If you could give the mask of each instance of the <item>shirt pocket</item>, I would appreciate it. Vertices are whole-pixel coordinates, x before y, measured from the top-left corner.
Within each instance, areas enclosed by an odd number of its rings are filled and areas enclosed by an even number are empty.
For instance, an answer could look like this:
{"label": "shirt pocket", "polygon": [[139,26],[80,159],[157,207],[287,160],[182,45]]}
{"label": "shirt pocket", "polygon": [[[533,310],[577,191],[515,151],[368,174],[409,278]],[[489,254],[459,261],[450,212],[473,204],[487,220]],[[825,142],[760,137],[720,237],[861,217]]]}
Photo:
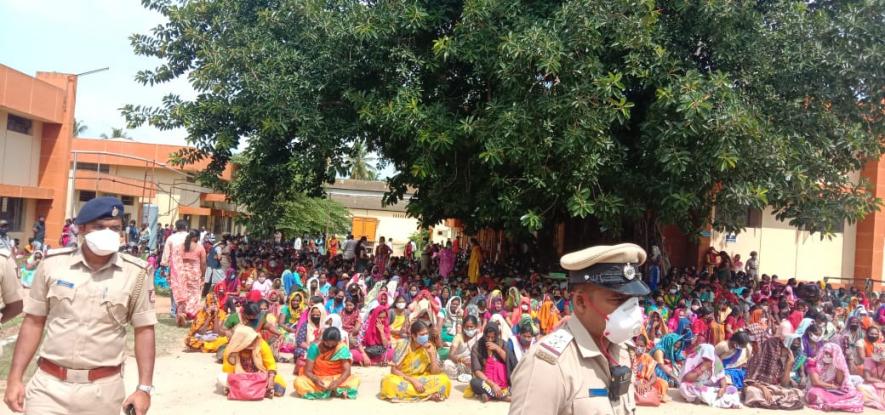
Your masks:
{"label": "shirt pocket", "polygon": [[122,326],[126,325],[128,321],[128,310],[129,294],[122,292],[111,292],[102,301],[102,305],[105,309],[110,320]]}
{"label": "shirt pocket", "polygon": [[51,280],[49,288],[47,290],[47,297],[50,309],[59,307],[69,308],[73,302],[77,291],[77,287],[68,286],[71,283],[55,280]]}
{"label": "shirt pocket", "polygon": [[572,404],[572,413],[575,415],[613,415],[612,405],[607,396],[605,397],[580,397],[575,399]]}

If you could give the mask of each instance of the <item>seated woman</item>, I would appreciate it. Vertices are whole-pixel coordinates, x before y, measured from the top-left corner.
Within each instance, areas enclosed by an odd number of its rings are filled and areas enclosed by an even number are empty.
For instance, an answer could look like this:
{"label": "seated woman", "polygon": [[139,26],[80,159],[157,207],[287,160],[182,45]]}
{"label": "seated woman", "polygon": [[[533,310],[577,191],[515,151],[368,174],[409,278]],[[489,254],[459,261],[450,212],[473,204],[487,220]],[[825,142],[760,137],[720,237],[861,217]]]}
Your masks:
{"label": "seated woman", "polygon": [[500,329],[496,323],[490,323],[485,326],[483,337],[473,346],[471,362],[473,371],[473,376],[469,388],[465,390],[464,397],[469,399],[477,395],[483,403],[492,400],[510,401],[509,387],[510,377],[506,363],[507,359],[507,353],[505,349],[505,345],[500,336]]}
{"label": "seated woman", "polygon": [[397,402],[422,401],[427,400],[442,401],[449,397],[451,390],[451,384],[449,378],[442,371],[435,346],[430,341],[430,333],[427,326],[422,321],[416,321],[411,324],[409,339],[402,339],[397,342],[395,349],[391,373],[382,378],[380,395],[381,399]]}
{"label": "seated woman", "polygon": [[794,357],[791,351],[786,347],[781,339],[772,337],[761,342],[747,363],[747,369],[744,381],[744,401],[745,406],[769,409],[793,410],[804,408],[803,397],[804,393],[801,389],[793,387],[790,377],[791,370],[794,363]]}
{"label": "seated woman", "polygon": [[740,393],[735,387],[730,384],[721,362],[716,355],[714,347],[710,344],[702,343],[696,347],[694,354],[687,359],[680,381],[679,388],[680,395],[687,401],[691,403],[698,401],[712,407],[723,408],[741,408]]}
{"label": "seated woman", "polygon": [[298,375],[306,363],[305,356],[309,346],[318,340],[322,333],[323,324],[326,319],[325,309],[322,304],[315,304],[309,307],[308,317],[299,327],[296,336],[296,346],[294,354],[296,361],[295,373]]}
{"label": "seated woman", "polygon": [[515,326],[516,334],[507,341],[505,348],[507,352],[507,361],[506,361],[508,372],[512,373],[516,366],[528,352],[530,348],[536,341],[536,337],[539,333],[539,329],[535,324],[533,318],[528,314],[523,314],[520,320]]}
{"label": "seated woman", "polygon": [[864,404],[863,394],[857,390],[850,380],[850,373],[842,351],[835,343],[825,343],[814,358],[809,358],[805,366],[808,381],[806,396],[807,406],[811,408],[826,411],[862,412]]}
{"label": "seated woman", "polygon": [[885,403],[885,343],[878,343],[874,345],[872,357],[864,359],[863,370],[863,385],[858,385],[858,389],[864,394],[866,406],[881,410],[885,409],[884,401]]}
{"label": "seated woman", "polygon": [[463,311],[461,305],[461,298],[458,296],[453,296],[448,301],[445,308],[441,312],[443,315],[443,320],[441,334],[442,340],[446,347],[451,346],[456,336],[460,330],[460,326],[463,316]]}
{"label": "seated woman", "polygon": [[394,340],[398,340],[404,338],[408,338],[408,328],[410,324],[408,320],[407,301],[403,296],[398,296],[395,301],[395,305],[390,316],[390,320],[388,321],[391,335]]}
{"label": "seated woman", "polygon": [[668,382],[658,377],[655,371],[658,363],[647,353],[641,351],[647,349],[647,343],[651,341],[645,336],[640,335],[633,339],[637,349],[630,349],[631,359],[633,363],[632,371],[635,377],[634,382],[637,396],[650,388],[656,389],[661,398],[662,403],[666,402],[670,400],[668,394],[669,387]]}
{"label": "seated woman", "polygon": [[655,372],[658,378],[662,379],[672,386],[676,386],[678,377],[678,373],[677,369],[685,359],[683,352],[686,343],[685,339],[678,334],[674,333],[669,333],[661,338],[660,342],[652,348],[649,354],[656,361]]}
{"label": "seated woman", "polygon": [[370,314],[366,322],[365,332],[361,341],[362,351],[364,351],[371,363],[375,365],[385,366],[392,357],[391,337],[387,308],[382,306],[377,306]]}
{"label": "seated woman", "polygon": [[300,290],[295,290],[289,295],[288,302],[281,310],[280,315],[279,327],[283,334],[280,350],[281,353],[294,353],[296,348],[296,337],[300,321],[301,323],[303,311],[306,307],[306,302],[305,293]]}
{"label": "seated woman", "polygon": [[228,343],[228,339],[222,334],[223,322],[226,318],[226,314],[220,309],[214,293],[208,293],[205,298],[203,307],[197,313],[185,340],[186,351],[191,352],[195,352],[214,353],[222,346]]}
{"label": "seated woman", "polygon": [[459,382],[466,383],[470,381],[472,375],[471,362],[471,351],[480,337],[478,335],[478,319],[474,316],[468,315],[461,324],[462,330],[453,340],[448,358],[443,363],[444,370],[451,379],[457,379]]}
{"label": "seated woman", "polygon": [[296,395],[305,399],[325,399],[336,396],[345,399],[356,399],[360,380],[356,376],[351,374],[351,356],[349,348],[342,340],[341,332],[335,327],[329,327],[323,332],[321,341],[310,346],[307,353],[307,361],[303,375],[296,377],[294,384]]}
{"label": "seated woman", "polygon": [[721,360],[725,369],[725,373],[729,378],[732,385],[739,389],[743,389],[744,384],[745,368],[751,354],[749,347],[749,335],[743,331],[737,331],[728,340],[720,342],[715,348],[717,357]]}
{"label": "seated woman", "polygon": [[276,364],[269,346],[258,334],[254,329],[244,325],[237,325],[225,350],[223,356],[222,374],[218,378],[218,385],[227,395],[227,379],[229,374],[238,373],[251,373],[262,372],[267,374],[268,378],[266,398],[283,396],[285,392],[285,382],[281,375],[277,374]]}

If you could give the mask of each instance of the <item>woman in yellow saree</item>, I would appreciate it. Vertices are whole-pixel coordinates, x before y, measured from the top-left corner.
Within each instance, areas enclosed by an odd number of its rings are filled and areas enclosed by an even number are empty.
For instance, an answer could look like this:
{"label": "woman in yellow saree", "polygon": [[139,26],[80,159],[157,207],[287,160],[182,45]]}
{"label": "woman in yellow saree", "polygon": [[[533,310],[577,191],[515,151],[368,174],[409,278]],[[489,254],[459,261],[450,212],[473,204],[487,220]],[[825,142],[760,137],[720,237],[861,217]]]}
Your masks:
{"label": "woman in yellow saree", "polygon": [[422,321],[414,321],[410,327],[410,337],[399,341],[396,345],[391,373],[382,378],[380,395],[381,399],[397,402],[409,402],[429,400],[442,401],[449,397],[451,390],[451,384],[449,378],[444,372],[435,347],[430,340],[429,328]]}
{"label": "woman in yellow saree", "polygon": [[477,284],[480,276],[480,266],[482,262],[482,251],[478,241],[476,238],[471,238],[470,241],[471,248],[468,266],[468,278],[470,284]]}
{"label": "woman in yellow saree", "polygon": [[356,399],[359,385],[359,378],[351,373],[352,359],[348,345],[341,341],[341,333],[336,327],[329,327],[324,330],[321,341],[310,346],[307,353],[307,361],[304,374],[295,378],[294,385],[296,395],[305,399],[326,399],[334,396],[338,396],[344,399]]}
{"label": "woman in yellow saree", "polygon": [[226,313],[220,308],[214,293],[207,293],[203,307],[197,312],[191,326],[185,341],[186,351],[191,352],[196,352],[213,353],[228,342],[228,338],[222,335],[223,322],[226,318]]}

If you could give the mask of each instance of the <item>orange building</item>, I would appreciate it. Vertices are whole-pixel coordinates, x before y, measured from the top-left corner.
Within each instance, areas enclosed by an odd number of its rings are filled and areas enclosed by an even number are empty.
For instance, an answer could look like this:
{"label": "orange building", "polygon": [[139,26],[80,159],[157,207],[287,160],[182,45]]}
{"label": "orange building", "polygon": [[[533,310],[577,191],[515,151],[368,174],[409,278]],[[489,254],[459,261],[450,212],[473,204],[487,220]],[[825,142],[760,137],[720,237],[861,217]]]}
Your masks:
{"label": "orange building", "polygon": [[[156,206],[161,224],[170,223],[179,218],[188,219],[194,227],[204,226],[212,232],[233,231],[237,228],[233,221],[237,208],[226,201],[224,195],[195,184],[194,173],[203,169],[206,162],[180,168],[171,166],[170,155],[183,147],[166,145],[141,143],[129,140],[73,138],[73,124],[76,105],[77,75],[39,71],[35,78],[0,64],[0,218],[10,221],[10,236],[25,244],[33,234],[32,227],[38,216],[46,216],[46,244],[57,247],[65,219],[73,217],[83,201],[99,195],[114,195],[122,198],[126,204],[126,214],[140,224],[146,206]],[[221,177],[230,180],[232,173],[230,166]]]}

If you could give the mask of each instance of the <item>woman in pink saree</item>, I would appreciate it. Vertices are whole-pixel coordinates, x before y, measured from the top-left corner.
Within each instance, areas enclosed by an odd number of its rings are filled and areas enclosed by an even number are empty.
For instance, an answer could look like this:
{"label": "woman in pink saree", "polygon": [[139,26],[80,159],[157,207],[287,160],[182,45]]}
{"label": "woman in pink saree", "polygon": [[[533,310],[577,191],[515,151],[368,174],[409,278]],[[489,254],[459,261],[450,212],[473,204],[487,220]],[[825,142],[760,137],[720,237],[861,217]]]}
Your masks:
{"label": "woman in pink saree", "polygon": [[450,240],[443,249],[438,253],[439,267],[439,274],[442,278],[447,279],[452,272],[454,268],[455,260],[455,255],[452,249],[452,244]]}
{"label": "woman in pink saree", "polygon": [[192,319],[200,308],[200,302],[203,277],[206,266],[206,253],[202,245],[198,242],[200,233],[197,229],[189,233],[183,244],[173,244],[170,259],[172,271],[177,274],[177,278],[170,278],[170,287],[176,302],[178,325],[183,325],[186,319]]}
{"label": "woman in pink saree", "polygon": [[851,376],[841,348],[835,343],[826,343],[818,352],[816,356],[806,362],[806,369],[808,376],[808,382],[806,394],[807,406],[811,408],[826,411],[862,412],[864,405],[864,395],[856,389],[850,380]]}

